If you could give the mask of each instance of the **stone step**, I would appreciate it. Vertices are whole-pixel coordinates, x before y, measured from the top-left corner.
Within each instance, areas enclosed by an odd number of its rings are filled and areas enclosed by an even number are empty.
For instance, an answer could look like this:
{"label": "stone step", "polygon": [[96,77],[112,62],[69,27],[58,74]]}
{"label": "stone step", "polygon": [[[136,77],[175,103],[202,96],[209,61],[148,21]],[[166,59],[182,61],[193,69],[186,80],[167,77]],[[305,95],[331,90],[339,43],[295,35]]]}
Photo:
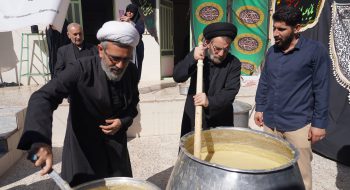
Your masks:
{"label": "stone step", "polygon": [[26,109],[22,107],[0,107],[0,176],[6,172],[12,165],[16,163],[18,159],[20,159],[24,152],[17,150],[17,145],[21,134],[23,129],[25,114]]}
{"label": "stone step", "polygon": [[7,115],[9,114],[4,115],[3,110],[7,109],[5,107],[4,109],[0,109],[0,153],[7,153],[9,149],[8,145],[7,140],[11,135],[17,131],[17,126],[15,113],[11,116]]}
{"label": "stone step", "polygon": [[8,148],[7,139],[5,138],[1,138],[0,141],[0,158],[5,154],[8,152]]}

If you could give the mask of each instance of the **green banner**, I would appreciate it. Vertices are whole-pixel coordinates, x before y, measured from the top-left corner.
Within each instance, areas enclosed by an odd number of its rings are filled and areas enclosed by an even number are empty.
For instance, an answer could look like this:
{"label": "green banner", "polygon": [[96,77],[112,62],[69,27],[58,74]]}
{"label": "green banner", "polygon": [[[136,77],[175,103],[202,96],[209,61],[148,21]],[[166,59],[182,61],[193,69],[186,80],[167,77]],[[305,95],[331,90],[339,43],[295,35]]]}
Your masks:
{"label": "green banner", "polygon": [[231,53],[239,58],[242,63],[242,75],[246,75],[248,76],[259,73],[258,69],[264,59],[265,53],[267,47],[268,33],[268,25],[269,17],[268,13],[269,7],[269,1],[265,0],[233,0],[232,5],[232,9],[231,16],[233,24],[237,27],[238,33],[233,43],[233,47],[231,49]]}
{"label": "green banner", "polygon": [[196,46],[203,39],[203,35],[202,33],[204,28],[209,24],[216,22],[222,22],[226,21],[227,17],[226,15],[227,1],[225,0],[192,0],[192,5],[191,3],[192,11],[192,32],[194,40],[196,44],[193,44]]}

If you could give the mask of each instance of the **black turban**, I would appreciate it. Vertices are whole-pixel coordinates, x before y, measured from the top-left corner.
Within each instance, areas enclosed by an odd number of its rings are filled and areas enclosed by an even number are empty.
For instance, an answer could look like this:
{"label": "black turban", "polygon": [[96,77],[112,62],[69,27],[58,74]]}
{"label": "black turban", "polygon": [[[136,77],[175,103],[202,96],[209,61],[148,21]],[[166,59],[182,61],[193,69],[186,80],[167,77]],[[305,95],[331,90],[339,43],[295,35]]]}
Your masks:
{"label": "black turban", "polygon": [[203,35],[206,40],[209,40],[215,37],[222,36],[226,36],[234,40],[237,34],[237,29],[232,23],[222,22],[216,22],[218,23],[213,23],[206,26],[203,31]]}

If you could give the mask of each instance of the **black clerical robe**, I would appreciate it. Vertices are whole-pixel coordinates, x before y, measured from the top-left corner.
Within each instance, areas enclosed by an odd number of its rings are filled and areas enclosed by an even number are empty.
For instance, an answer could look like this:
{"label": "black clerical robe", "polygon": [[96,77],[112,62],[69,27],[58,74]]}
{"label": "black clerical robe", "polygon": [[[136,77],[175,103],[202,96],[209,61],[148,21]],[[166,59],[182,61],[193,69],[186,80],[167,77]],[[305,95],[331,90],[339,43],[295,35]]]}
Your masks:
{"label": "black clerical robe", "polygon": [[[18,148],[24,150],[30,149],[32,144],[40,142],[51,145],[52,125],[52,116],[53,112],[62,101],[63,98],[70,97],[70,105],[65,139],[62,156],[62,177],[73,186],[89,181],[106,177],[119,176],[132,177],[131,166],[127,146],[127,139],[126,132],[128,128],[132,123],[134,117],[138,114],[137,109],[137,105],[139,101],[137,70],[134,64],[130,63],[127,68],[122,79],[117,83],[109,81],[101,66],[100,59],[97,55],[92,57],[85,57],[74,63],[68,64],[67,68],[63,71],[59,75],[33,94],[29,100],[25,122],[24,131],[19,143]],[[112,136],[104,134],[99,127],[107,118],[120,118],[122,123],[122,127],[116,134]]]}
{"label": "black clerical robe", "polygon": [[[203,129],[207,129],[211,127],[222,126],[233,126],[233,102],[240,88],[240,79],[241,63],[235,56],[228,54],[225,60],[219,64],[212,63],[208,57],[205,57],[203,71],[203,90],[207,95],[209,102],[209,106],[203,109],[202,124]],[[195,118],[195,109],[193,97],[196,94],[197,66],[195,59],[194,61],[193,50],[181,61],[175,65],[173,77],[176,82],[185,82],[190,76],[191,79],[187,97],[186,99],[181,128],[181,136],[182,136],[189,132],[194,130]]]}
{"label": "black clerical robe", "polygon": [[98,51],[95,45],[85,42],[84,42],[80,50],[75,44],[71,43],[63,46],[58,49],[57,54],[57,60],[55,64],[55,69],[54,73],[55,78],[60,72],[66,68],[66,64],[75,62],[78,59],[82,57],[98,55]]}

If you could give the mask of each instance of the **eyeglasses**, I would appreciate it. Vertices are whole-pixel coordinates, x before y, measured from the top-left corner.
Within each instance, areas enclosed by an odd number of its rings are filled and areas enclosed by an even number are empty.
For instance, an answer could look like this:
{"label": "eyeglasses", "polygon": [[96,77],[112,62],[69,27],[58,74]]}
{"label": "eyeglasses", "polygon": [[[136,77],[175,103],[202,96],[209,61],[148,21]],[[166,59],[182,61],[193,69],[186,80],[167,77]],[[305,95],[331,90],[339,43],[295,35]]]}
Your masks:
{"label": "eyeglasses", "polygon": [[110,61],[114,63],[120,63],[118,62],[128,63],[132,60],[131,59],[130,57],[125,57],[113,56],[107,53],[105,49],[103,49],[104,52],[107,56]]}
{"label": "eyeglasses", "polygon": [[226,52],[230,51],[230,46],[226,48],[220,48],[214,45],[213,44],[211,41],[210,43],[214,50],[214,52],[218,53],[222,51],[225,53],[228,53]]}

